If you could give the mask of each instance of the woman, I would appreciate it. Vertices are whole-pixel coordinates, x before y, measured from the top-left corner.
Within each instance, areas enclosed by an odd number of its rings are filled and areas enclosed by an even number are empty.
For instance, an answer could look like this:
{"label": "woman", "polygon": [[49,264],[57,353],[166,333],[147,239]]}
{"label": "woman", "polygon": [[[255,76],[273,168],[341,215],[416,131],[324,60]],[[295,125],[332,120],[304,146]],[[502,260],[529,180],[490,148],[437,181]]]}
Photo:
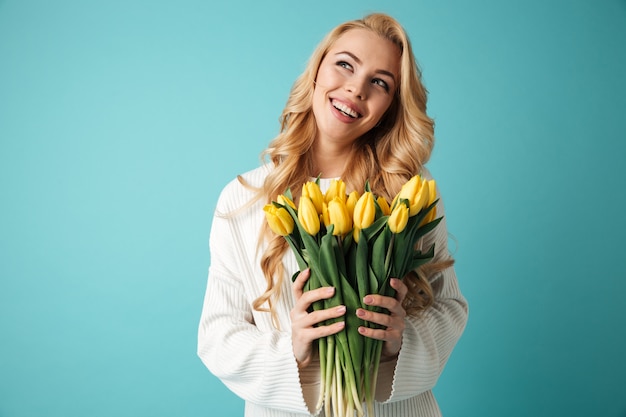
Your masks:
{"label": "woman", "polygon": [[[295,83],[281,118],[281,131],[264,153],[271,162],[234,180],[221,193],[211,231],[211,265],[199,331],[198,354],[207,367],[246,402],[245,416],[295,416],[325,413],[316,408],[319,390],[319,364],[314,347],[318,338],[339,332],[344,326],[342,319],[330,326],[316,325],[330,318],[344,317],[346,309],[342,307],[308,313],[312,303],[332,296],[334,288],[324,288],[303,292],[308,273],[301,273],[292,285],[289,278],[299,268],[283,237],[271,234],[264,219],[263,206],[290,187],[296,200],[303,183],[320,175],[322,188],[327,187],[332,178],[341,177],[349,189],[361,190],[368,179],[373,192],[390,200],[408,179],[417,174],[430,177],[425,167],[433,146],[433,123],[426,113],[426,95],[408,38],[400,25],[388,15],[374,14],[363,19],[342,24],[329,33],[315,51],[305,71]],[[459,290],[447,247],[446,217],[424,240],[425,246],[435,244],[436,252],[432,263],[402,280],[394,279],[390,283],[397,292],[395,298],[372,295],[365,298],[365,304],[387,308],[389,315],[360,309],[356,312],[362,319],[383,325],[385,329],[359,329],[363,335],[384,341],[377,386],[375,416],[439,416],[440,412],[431,391],[464,328],[467,318],[467,304]],[[438,203],[437,215],[444,215],[442,203]]]}

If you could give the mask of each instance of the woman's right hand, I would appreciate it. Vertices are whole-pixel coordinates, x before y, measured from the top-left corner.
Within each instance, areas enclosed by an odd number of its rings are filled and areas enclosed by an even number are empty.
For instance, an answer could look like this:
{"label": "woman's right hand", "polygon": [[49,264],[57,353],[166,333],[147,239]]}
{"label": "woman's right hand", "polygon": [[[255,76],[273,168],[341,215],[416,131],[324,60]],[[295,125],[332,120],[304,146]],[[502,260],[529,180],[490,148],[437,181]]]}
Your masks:
{"label": "woman's right hand", "polygon": [[345,321],[341,321],[325,326],[315,326],[320,322],[345,315],[346,310],[346,306],[339,306],[328,309],[308,312],[309,308],[314,302],[330,298],[335,294],[335,287],[324,287],[304,292],[303,289],[306,282],[310,276],[310,270],[306,269],[300,273],[292,285],[292,289],[295,300],[295,304],[290,313],[292,334],[292,345],[295,358],[300,368],[306,367],[311,361],[313,354],[313,341],[322,337],[328,336],[340,332],[345,326]]}

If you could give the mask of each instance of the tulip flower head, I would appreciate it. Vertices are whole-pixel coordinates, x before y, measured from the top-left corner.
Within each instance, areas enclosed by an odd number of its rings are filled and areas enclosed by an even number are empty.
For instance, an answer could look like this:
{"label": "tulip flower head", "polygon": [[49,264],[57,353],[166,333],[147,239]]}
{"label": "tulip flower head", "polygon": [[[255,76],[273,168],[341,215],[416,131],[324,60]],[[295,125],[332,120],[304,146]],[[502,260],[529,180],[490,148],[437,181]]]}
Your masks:
{"label": "tulip flower head", "polygon": [[288,197],[282,194],[278,196],[276,202],[284,206],[288,206],[292,207],[295,211],[296,207],[292,200]]}
{"label": "tulip flower head", "polygon": [[359,199],[356,204],[354,209],[353,218],[355,226],[361,229],[368,227],[374,222],[376,211],[374,196],[372,192],[365,192]]}
{"label": "tulip flower head", "polygon": [[[320,223],[320,215],[317,210],[311,198],[304,195],[300,197],[298,212],[298,219],[305,231],[311,235],[316,235],[319,231],[321,226]],[[324,209],[320,203],[320,213]]]}
{"label": "tulip flower head", "polygon": [[398,204],[394,209],[390,215],[388,219],[388,224],[391,232],[396,234],[401,232],[405,229],[408,222],[409,216],[409,208],[404,204]]}
{"label": "tulip flower head", "polygon": [[357,202],[359,198],[359,195],[357,191],[352,191],[349,195],[346,201],[346,207],[348,211],[349,216],[352,218],[354,213],[354,209]]}
{"label": "tulip flower head", "polygon": [[391,210],[389,205],[387,201],[383,196],[379,196],[376,200],[376,201],[382,212],[386,216],[391,214]]}
{"label": "tulip flower head", "polygon": [[336,197],[340,198],[345,204],[346,200],[346,187],[345,183],[341,180],[337,179],[332,179],[330,185],[328,189],[324,195],[324,200],[327,204]]}
{"label": "tulip flower head", "polygon": [[333,235],[338,236],[344,236],[352,230],[352,220],[348,214],[348,211],[346,205],[339,196],[335,196],[328,204],[328,215],[330,224],[334,224]]}
{"label": "tulip flower head", "polygon": [[[427,206],[429,206],[435,202],[437,195],[436,184],[434,179],[428,181],[429,193],[429,197],[428,201]],[[422,221],[421,225],[427,224],[435,219],[437,215],[437,208],[438,207],[434,206],[425,217]]]}
{"label": "tulip flower head", "polygon": [[409,203],[409,214],[411,217],[419,213],[420,210],[427,206],[429,195],[429,188],[428,181],[424,180],[418,175],[416,175],[403,185],[396,199],[406,199]]}
{"label": "tulip flower head", "polygon": [[322,213],[320,217],[321,222],[328,228],[329,225],[330,227],[331,221],[329,215],[328,209],[328,205],[325,201],[323,204],[323,208]]}
{"label": "tulip flower head", "polygon": [[355,206],[353,215],[354,229],[354,238],[357,242],[360,234],[360,230],[369,227],[375,220],[376,209],[374,196],[372,192],[365,192],[358,200]]}
{"label": "tulip flower head", "polygon": [[277,207],[273,204],[264,205],[264,210],[269,227],[275,233],[281,236],[287,236],[293,232],[294,226],[294,220],[286,209],[281,207]]}
{"label": "tulip flower head", "polygon": [[318,215],[322,213],[323,207],[322,209],[322,204],[324,201],[324,197],[318,184],[310,181],[303,184],[302,191],[302,196],[308,197],[312,202],[315,208]]}

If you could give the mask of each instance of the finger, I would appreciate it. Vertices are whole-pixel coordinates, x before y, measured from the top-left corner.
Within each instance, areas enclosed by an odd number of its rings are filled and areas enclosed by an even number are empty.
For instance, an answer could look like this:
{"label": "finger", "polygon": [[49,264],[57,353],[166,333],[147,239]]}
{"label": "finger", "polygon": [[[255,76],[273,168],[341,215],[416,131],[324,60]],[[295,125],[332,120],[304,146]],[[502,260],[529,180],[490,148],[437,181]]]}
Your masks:
{"label": "finger", "polygon": [[303,339],[306,339],[308,343],[321,338],[335,334],[339,332],[345,328],[345,321],[340,321],[326,326],[312,327],[302,330],[301,334]]}
{"label": "finger", "polygon": [[335,287],[323,287],[317,289],[304,292],[301,296],[300,301],[308,305],[309,305],[315,302],[333,297],[335,293]]}
{"label": "finger", "polygon": [[403,302],[405,298],[408,293],[408,288],[405,283],[401,280],[396,278],[392,278],[391,280],[390,278],[390,284],[393,289],[396,290],[396,296],[395,298],[401,303]]}
{"label": "finger", "polygon": [[388,339],[388,333],[386,330],[382,329],[375,329],[369,328],[362,326],[361,325],[358,329],[359,333],[367,337],[383,341],[387,341]]}
{"label": "finger", "polygon": [[375,294],[365,296],[363,300],[364,304],[376,307],[381,307],[387,309],[391,314],[398,315],[404,317],[405,312],[400,302],[394,297],[384,296]]}
{"label": "finger", "polygon": [[373,329],[362,326],[357,329],[361,335],[374,339],[384,341],[383,350],[384,354],[388,356],[392,356],[398,353],[399,350],[402,343],[402,331],[397,330],[393,330]]}
{"label": "finger", "polygon": [[398,319],[402,319],[397,315],[392,315],[383,313],[379,313],[363,309],[357,309],[356,313],[358,317],[365,321],[383,326],[386,328],[391,328],[395,327],[399,325]]}
{"label": "finger", "polygon": [[292,288],[293,293],[296,299],[297,299],[302,295],[304,286],[306,282],[310,276],[310,269],[308,268],[300,272],[293,283]]}
{"label": "finger", "polygon": [[323,287],[317,289],[304,292],[300,292],[300,296],[296,298],[296,302],[291,312],[293,321],[302,315],[308,314],[310,307],[316,302],[333,297],[335,293],[335,287]]}
{"label": "finger", "polygon": [[312,327],[324,322],[328,320],[337,319],[345,315],[347,310],[345,306],[338,306],[328,309],[315,311],[307,314],[301,318],[297,325],[303,327]]}

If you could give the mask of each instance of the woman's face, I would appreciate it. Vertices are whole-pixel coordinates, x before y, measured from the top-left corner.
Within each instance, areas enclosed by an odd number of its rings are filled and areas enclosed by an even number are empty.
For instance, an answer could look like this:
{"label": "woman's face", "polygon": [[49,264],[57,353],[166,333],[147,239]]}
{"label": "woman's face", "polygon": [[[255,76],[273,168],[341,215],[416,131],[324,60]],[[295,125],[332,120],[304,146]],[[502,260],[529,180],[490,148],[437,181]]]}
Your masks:
{"label": "woman's face", "polygon": [[330,141],[338,145],[351,143],[374,127],[379,121],[393,101],[400,74],[400,50],[395,44],[366,29],[352,29],[340,36],[331,47],[319,67],[313,96],[313,109],[318,129],[318,141]]}

